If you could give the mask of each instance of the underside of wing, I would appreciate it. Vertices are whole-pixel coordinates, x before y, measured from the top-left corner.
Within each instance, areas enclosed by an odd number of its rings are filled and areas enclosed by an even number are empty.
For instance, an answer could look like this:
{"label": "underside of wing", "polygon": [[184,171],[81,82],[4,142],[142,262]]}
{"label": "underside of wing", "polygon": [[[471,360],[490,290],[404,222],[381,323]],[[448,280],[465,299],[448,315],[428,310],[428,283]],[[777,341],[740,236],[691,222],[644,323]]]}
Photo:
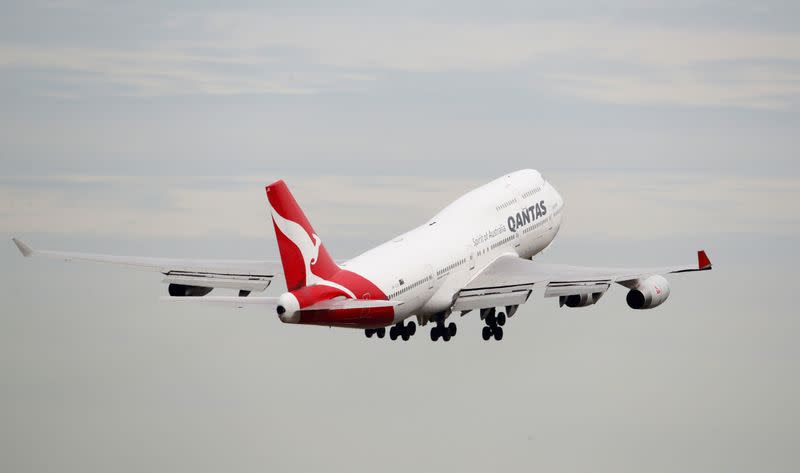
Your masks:
{"label": "underside of wing", "polygon": [[545,297],[559,297],[561,305],[565,304],[571,307],[579,307],[593,304],[605,293],[612,283],[618,283],[633,290],[642,282],[652,276],[706,270],[711,270],[711,263],[704,251],[698,251],[698,264],[681,266],[641,268],[610,268],[544,264],[510,255],[501,256],[476,275],[459,293],[453,306],[453,310],[468,310],[493,307],[518,305],[527,301],[534,287],[545,285]]}
{"label": "underside of wing", "polygon": [[282,274],[282,267],[278,260],[198,260],[131,256],[125,256],[44,250],[36,250],[24,242],[14,237],[13,241],[24,257],[38,256],[69,261],[104,263],[124,266],[129,268],[162,273],[164,277],[163,282],[169,284],[171,295],[201,295],[202,291],[192,288],[221,288],[239,290],[247,293],[263,291],[268,287],[273,278]]}

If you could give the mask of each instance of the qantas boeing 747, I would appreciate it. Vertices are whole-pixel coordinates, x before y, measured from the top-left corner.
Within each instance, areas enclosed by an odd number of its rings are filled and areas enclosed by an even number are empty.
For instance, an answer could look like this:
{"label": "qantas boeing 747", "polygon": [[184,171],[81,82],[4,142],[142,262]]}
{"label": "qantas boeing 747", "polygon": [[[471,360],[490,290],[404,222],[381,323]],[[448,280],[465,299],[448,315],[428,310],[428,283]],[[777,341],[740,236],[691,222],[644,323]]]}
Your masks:
{"label": "qantas boeing 747", "polygon": [[[544,286],[544,297],[558,297],[560,306],[583,307],[595,304],[614,282],[628,289],[626,304],[633,309],[650,309],[665,302],[671,291],[664,274],[711,270],[711,263],[703,250],[698,252],[697,265],[644,268],[604,268],[542,264],[531,259],[554,241],[562,221],[564,204],[560,193],[535,170],[522,170],[503,176],[463,195],[424,224],[340,265],[331,257],[283,180],[265,187],[281,261],[189,260],[122,256],[35,250],[18,239],[12,240],[24,256],[44,256],[67,260],[105,262],[161,272],[168,287],[169,300],[218,304],[238,307],[255,303],[275,312],[282,322],[363,329],[367,337],[384,338],[388,326],[390,338],[408,340],[420,325],[432,324],[430,339],[448,341],[457,334],[457,325],[448,319],[454,314],[463,315],[474,310],[484,322],[482,339],[502,340],[505,323],[529,299],[534,287]],[[280,275],[286,282],[286,291],[278,297],[250,297],[251,292],[262,292]],[[215,288],[238,290],[238,296],[207,296]]]}

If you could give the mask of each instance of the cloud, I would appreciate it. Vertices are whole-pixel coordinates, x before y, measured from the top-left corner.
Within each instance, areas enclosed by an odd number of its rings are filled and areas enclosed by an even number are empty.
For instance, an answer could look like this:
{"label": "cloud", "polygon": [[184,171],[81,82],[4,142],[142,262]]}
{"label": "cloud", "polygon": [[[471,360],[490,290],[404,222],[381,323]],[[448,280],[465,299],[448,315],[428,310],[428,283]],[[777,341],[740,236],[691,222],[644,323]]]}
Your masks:
{"label": "cloud", "polygon": [[117,87],[112,92],[117,95],[133,95],[156,96],[195,94],[224,95],[247,94],[311,94],[317,92],[313,87],[294,83],[276,73],[265,78],[262,71],[241,72],[234,69],[218,69],[222,67],[246,66],[269,62],[265,59],[244,55],[202,54],[166,49],[148,51],[74,47],[47,47],[24,45],[0,45],[0,67],[12,68],[55,69],[61,71],[60,82],[67,84],[91,84]]}
{"label": "cloud", "polygon": [[554,175],[549,179],[560,191],[566,202],[566,223],[561,235],[584,237],[651,238],[686,236],[740,234],[796,235],[800,232],[800,213],[794,204],[800,197],[800,180],[793,178],[758,178],[742,176],[675,175],[624,173],[589,175]]}
{"label": "cloud", "polygon": [[[60,177],[20,179],[0,186],[0,213],[5,231],[12,233],[48,233],[139,237],[143,238],[248,237],[258,238],[272,236],[262,187],[273,179],[246,177],[225,179],[207,178],[170,178],[66,176]],[[794,178],[698,177],[688,175],[610,174],[592,175],[570,174],[546,176],[566,199],[566,222],[561,234],[573,237],[639,239],[738,233],[780,235],[800,235],[800,215],[794,203],[800,200],[800,180]],[[386,239],[424,223],[445,205],[465,192],[484,182],[472,179],[428,179],[416,177],[311,177],[295,176],[286,179],[320,234],[328,236],[370,238],[380,234]]]}
{"label": "cloud", "polygon": [[458,75],[489,71],[502,72],[523,78],[530,88],[604,103],[785,108],[796,103],[800,86],[800,33],[737,29],[696,29],[623,23],[600,20],[495,22],[487,21],[437,22],[419,18],[347,15],[313,16],[278,15],[263,9],[179,11],[160,24],[153,38],[142,38],[134,45],[111,47],[13,43],[0,44],[0,67],[16,69],[60,70],[59,82],[109,86],[107,93],[151,96],[193,94],[229,95],[240,94],[305,94],[369,88],[363,80],[393,81],[393,73]]}
{"label": "cloud", "polygon": [[[16,233],[47,233],[142,237],[146,238],[169,237],[189,238],[215,236],[263,237],[272,235],[263,187],[275,179],[269,178],[237,177],[220,179],[201,177],[161,178],[117,176],[74,176],[73,175],[9,179],[0,188],[0,217],[5,231]],[[367,236],[377,231],[385,233],[387,238],[416,224],[421,224],[448,202],[478,184],[468,179],[439,180],[407,177],[290,177],[285,178],[319,233],[330,236]]]}
{"label": "cloud", "polygon": [[781,109],[797,103],[797,99],[800,95],[800,71],[784,73],[768,70],[748,70],[744,68],[733,72],[722,80],[711,78],[698,78],[697,74],[690,70],[682,70],[663,73],[654,77],[649,77],[627,73],[603,73],[586,75],[576,74],[562,74],[552,76],[556,89],[567,95],[577,96],[605,103],[628,104],[647,104],[681,106],[728,106],[757,109]]}

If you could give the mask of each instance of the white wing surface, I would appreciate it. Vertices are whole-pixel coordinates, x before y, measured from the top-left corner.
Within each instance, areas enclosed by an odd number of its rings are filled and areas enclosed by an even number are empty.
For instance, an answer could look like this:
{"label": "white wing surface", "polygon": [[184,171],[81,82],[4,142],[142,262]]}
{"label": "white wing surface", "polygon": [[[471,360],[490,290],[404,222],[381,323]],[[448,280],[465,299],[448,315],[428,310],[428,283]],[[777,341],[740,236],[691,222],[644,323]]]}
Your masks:
{"label": "white wing surface", "polygon": [[162,273],[165,277],[163,282],[171,284],[212,288],[237,289],[243,291],[264,291],[273,278],[282,274],[282,267],[279,260],[198,260],[111,255],[43,250],[36,250],[21,240],[14,238],[13,241],[24,257],[38,256],[69,261],[75,261],[105,263],[123,266],[135,269]]}

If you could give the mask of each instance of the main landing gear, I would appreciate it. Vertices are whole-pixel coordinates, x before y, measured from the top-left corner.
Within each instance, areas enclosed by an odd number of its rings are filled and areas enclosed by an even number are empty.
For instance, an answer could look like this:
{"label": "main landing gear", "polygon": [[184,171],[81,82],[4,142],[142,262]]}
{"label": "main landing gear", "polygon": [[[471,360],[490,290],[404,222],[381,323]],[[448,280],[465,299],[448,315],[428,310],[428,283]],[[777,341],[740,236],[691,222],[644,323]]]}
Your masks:
{"label": "main landing gear", "polygon": [[416,331],[416,324],[412,321],[407,324],[407,325],[402,322],[399,323],[390,328],[389,333],[391,340],[395,340],[398,338],[402,338],[403,341],[408,341],[410,337],[414,335]]}
{"label": "main landing gear", "polygon": [[[486,325],[482,330],[482,338],[486,341],[493,337],[498,341],[502,340],[503,336],[503,327],[507,320],[506,312],[502,310],[498,311],[494,308],[481,310],[481,318],[485,321]],[[516,310],[516,306],[510,309],[512,310],[507,309],[510,317]]]}
{"label": "main landing gear", "polygon": [[[410,337],[414,335],[416,331],[416,325],[413,321],[406,324],[401,322],[393,326],[389,329],[389,336],[391,340],[395,340],[401,337],[403,341],[407,341]],[[367,338],[371,338],[374,334],[379,338],[384,338],[386,331],[385,327],[374,329],[365,329],[364,331]]]}
{"label": "main landing gear", "polygon": [[384,338],[386,331],[386,329],[382,327],[383,328],[373,329],[365,329],[365,334],[367,338],[371,338],[373,335],[377,335],[378,338]]}
{"label": "main landing gear", "polygon": [[443,316],[439,316],[436,321],[436,325],[432,328],[430,332],[431,340],[435,342],[440,338],[445,342],[449,340],[456,335],[457,331],[457,327],[455,323],[451,322],[447,325],[445,325]]}

